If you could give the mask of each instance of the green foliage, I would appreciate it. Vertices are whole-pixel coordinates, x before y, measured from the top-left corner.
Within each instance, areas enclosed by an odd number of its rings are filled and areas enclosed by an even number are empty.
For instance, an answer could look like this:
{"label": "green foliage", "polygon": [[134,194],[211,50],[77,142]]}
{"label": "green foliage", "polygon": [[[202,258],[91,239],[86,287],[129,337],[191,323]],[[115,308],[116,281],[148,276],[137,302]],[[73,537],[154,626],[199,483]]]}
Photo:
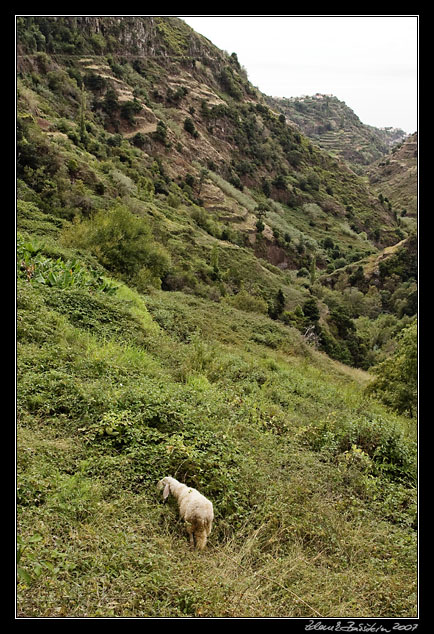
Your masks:
{"label": "green foliage", "polygon": [[178,86],[176,90],[174,90],[170,87],[167,89],[166,96],[167,101],[176,105],[179,105],[179,103],[186,94],[188,94],[188,89],[184,86]]}
{"label": "green foliage", "polygon": [[93,72],[89,72],[84,75],[83,81],[86,88],[97,94],[101,94],[105,90],[107,86],[107,80],[99,74]]}
{"label": "green foliage", "polygon": [[107,114],[112,115],[117,112],[120,106],[117,93],[113,88],[110,87],[106,90],[102,104],[103,109]]}
{"label": "green foliage", "polygon": [[[19,414],[23,422],[19,484],[20,532],[25,543],[34,532],[33,512],[42,520],[37,529],[44,539],[31,544],[20,559],[19,602],[24,611],[54,600],[64,581],[75,579],[82,589],[97,575],[105,574],[124,587],[123,569],[128,568],[130,581],[137,583],[138,568],[132,561],[143,558],[142,537],[146,531],[146,552],[186,554],[175,511],[159,506],[153,486],[167,472],[202,490],[215,504],[216,520],[209,547],[214,558],[225,552],[233,557],[232,540],[252,540],[254,561],[243,560],[249,572],[271,553],[284,563],[297,547],[306,558],[316,556],[322,539],[328,543],[327,560],[339,570],[355,563],[342,558],[341,544],[354,539],[364,553],[356,565],[371,572],[371,536],[383,526],[385,512],[395,533],[380,532],[407,576],[409,570],[395,536],[405,539],[414,519],[403,482],[414,481],[414,450],[388,415],[365,411],[371,407],[344,375],[305,357],[282,355],[292,331],[264,316],[227,307],[191,298],[189,306],[181,293],[160,293],[144,300],[163,330],[144,330],[141,317],[130,315],[133,293],[126,302],[114,296],[91,296],[82,289],[62,290],[24,284],[19,305],[20,320],[26,324],[26,337],[20,337],[19,376]],[[111,529],[125,525],[131,549],[119,548]],[[312,513],[323,526],[331,512],[336,518],[325,536],[312,527]],[[160,563],[154,568],[165,582],[179,570],[178,562],[166,573]],[[76,535],[54,548],[51,541],[55,523],[57,536]],[[49,446],[58,446],[49,470],[44,460]],[[318,500],[307,494],[306,485],[320,490]],[[67,439],[74,445],[76,457],[63,447]],[[369,533],[369,539],[360,535],[361,517]],[[31,435],[39,430],[42,452]],[[165,614],[170,609],[155,598],[156,605]],[[323,427],[322,423],[332,409],[336,414]],[[66,612],[81,611],[79,599],[76,608],[65,606]],[[334,509],[333,498],[348,506]],[[231,589],[226,600],[236,601]],[[231,345],[216,344],[224,337]],[[37,420],[48,421],[41,430]],[[389,583],[385,569],[380,578]],[[68,319],[68,329],[58,316]],[[83,560],[83,541],[88,546]],[[299,570],[317,570],[307,565]],[[36,447],[28,453],[23,447]]]}
{"label": "green foliage", "polygon": [[255,312],[263,314],[267,314],[268,308],[266,301],[260,297],[253,296],[244,289],[243,288],[240,292],[233,296],[227,297],[226,301],[232,306],[240,310],[251,312]]}
{"label": "green foliage", "polygon": [[103,35],[99,33],[96,33],[91,36],[91,42],[93,47],[96,54],[99,55],[103,54],[106,48],[107,44],[105,39]]}
{"label": "green foliage", "polygon": [[321,452],[330,459],[339,461],[341,457],[349,458],[347,451],[355,451],[361,453],[361,458],[365,457],[363,469],[374,475],[383,474],[392,479],[399,481],[405,480],[415,481],[417,452],[415,442],[406,439],[399,426],[381,417],[375,416],[356,416],[352,419],[338,420],[336,413],[331,413],[319,424],[311,426],[307,429],[304,435],[313,449]]}
{"label": "green foliage", "polygon": [[224,67],[221,71],[218,78],[221,85],[224,91],[225,91],[233,98],[237,101],[240,101],[243,95],[242,90],[240,87],[239,83],[234,74],[233,70],[229,67]]}
{"label": "green foliage", "polygon": [[142,269],[147,269],[156,278],[162,278],[170,268],[170,258],[166,251],[154,242],[148,223],[143,219],[133,215],[125,206],[119,204],[110,210],[98,212],[91,220],[83,220],[65,233],[64,241],[68,244],[89,249],[94,254],[101,264],[111,271],[131,279],[135,278]]}
{"label": "green foliage", "polygon": [[397,252],[390,257],[381,261],[379,264],[379,271],[380,279],[383,283],[391,277],[395,275],[402,281],[407,281],[411,279],[417,279],[417,259],[416,254],[417,246],[415,236],[414,238],[409,239],[406,246],[397,250]]}
{"label": "green foliage", "polygon": [[262,233],[264,231],[265,225],[261,218],[260,218],[255,222],[256,229],[258,233]]}
{"label": "green foliage", "polygon": [[268,314],[273,319],[278,319],[282,314],[284,310],[286,301],[284,294],[282,289],[279,289],[275,297],[273,302],[269,305]]}
{"label": "green foliage", "polygon": [[135,116],[143,109],[139,101],[135,99],[134,101],[126,101],[121,103],[120,111],[121,117],[128,121],[129,124],[134,125],[135,123]]}
{"label": "green foliage", "polygon": [[196,129],[193,121],[190,117],[186,117],[184,121],[184,130],[185,130],[192,136],[196,138],[198,137],[198,133]]}
{"label": "green foliage", "polygon": [[162,121],[161,120],[157,122],[157,126],[156,130],[153,134],[154,138],[159,141],[163,143],[165,143],[167,139],[167,128],[166,124]]}
{"label": "green foliage", "polygon": [[367,357],[367,349],[365,344],[358,334],[354,321],[350,316],[348,310],[342,306],[336,306],[330,310],[330,318],[329,323],[332,336],[323,334],[324,350],[333,357],[347,364],[366,369],[369,365]]}
{"label": "green foliage", "polygon": [[416,413],[417,405],[417,381],[418,377],[417,354],[418,349],[417,334],[417,321],[402,330],[398,337],[398,344],[397,349],[393,355],[372,369],[376,377],[366,389],[367,393],[377,397],[394,410],[400,413],[408,412],[411,417]]}
{"label": "green foliage", "polygon": [[34,559],[30,558],[31,563],[32,573],[21,565],[21,560],[25,551],[29,549],[29,547],[43,539],[41,535],[35,534],[24,541],[21,536],[17,535],[17,544],[18,544],[16,557],[17,567],[17,575],[19,579],[28,584],[32,582],[33,576],[38,577],[42,571],[42,564]]}
{"label": "green foliage", "polygon": [[42,253],[43,247],[24,240],[23,236],[17,235],[17,254],[18,276],[33,282],[53,287],[65,289],[73,287],[82,287],[114,295],[116,291],[116,286],[103,279],[97,271],[87,271],[77,260],[69,260],[65,261],[60,258],[55,260],[45,257]]}
{"label": "green foliage", "polygon": [[312,323],[318,322],[320,315],[318,304],[316,299],[312,297],[305,302],[302,307],[303,314],[307,318],[309,322],[314,322]]}
{"label": "green foliage", "polygon": [[142,133],[138,132],[140,133],[136,133],[132,139],[133,144],[138,147],[142,147],[145,145],[146,141],[146,140],[145,136]]}

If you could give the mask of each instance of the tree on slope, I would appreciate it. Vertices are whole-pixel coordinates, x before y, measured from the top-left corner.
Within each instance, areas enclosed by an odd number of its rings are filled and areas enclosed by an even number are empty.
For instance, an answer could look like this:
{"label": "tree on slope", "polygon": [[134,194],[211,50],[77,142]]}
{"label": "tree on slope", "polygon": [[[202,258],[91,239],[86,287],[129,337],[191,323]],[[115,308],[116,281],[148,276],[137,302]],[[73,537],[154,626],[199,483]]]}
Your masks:
{"label": "tree on slope", "polygon": [[373,382],[368,385],[366,392],[380,399],[387,405],[399,413],[408,413],[412,418],[417,407],[417,322],[415,321],[402,331],[399,336],[398,346],[393,356],[382,362],[372,370],[376,377]]}

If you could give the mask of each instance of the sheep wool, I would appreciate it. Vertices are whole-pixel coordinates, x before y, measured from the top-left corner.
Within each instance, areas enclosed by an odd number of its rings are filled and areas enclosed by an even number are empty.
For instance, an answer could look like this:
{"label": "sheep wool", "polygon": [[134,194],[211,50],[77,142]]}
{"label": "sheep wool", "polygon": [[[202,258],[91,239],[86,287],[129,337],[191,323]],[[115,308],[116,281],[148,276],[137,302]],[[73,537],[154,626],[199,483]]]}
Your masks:
{"label": "sheep wool", "polygon": [[204,549],[211,531],[214,517],[213,506],[209,500],[195,489],[187,486],[172,477],[164,477],[158,484],[158,490],[163,489],[163,498],[164,502],[168,498],[169,494],[173,495],[178,504],[180,517],[185,521],[187,531],[189,535],[190,544],[200,550]]}

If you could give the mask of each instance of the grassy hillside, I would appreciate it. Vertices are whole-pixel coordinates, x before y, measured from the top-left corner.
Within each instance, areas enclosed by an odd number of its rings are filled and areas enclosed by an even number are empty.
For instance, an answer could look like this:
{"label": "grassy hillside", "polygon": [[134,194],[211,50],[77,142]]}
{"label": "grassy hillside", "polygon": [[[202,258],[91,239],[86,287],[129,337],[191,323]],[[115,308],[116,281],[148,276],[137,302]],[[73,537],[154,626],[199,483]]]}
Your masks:
{"label": "grassy hillside", "polygon": [[[398,334],[415,334],[415,252],[412,234],[399,226],[390,211],[350,169],[293,132],[250,85],[234,54],[222,53],[178,19],[18,18],[17,182],[17,613],[19,617],[335,617],[414,617],[417,610],[416,422],[405,400],[381,399],[381,385],[365,370],[375,363],[407,361]],[[155,484],[169,474],[200,490],[214,502],[216,521],[206,551],[191,551],[174,505],[163,505]]]}
{"label": "grassy hillside", "polygon": [[[393,415],[363,393],[369,375],[333,362],[309,347],[298,332],[263,317],[176,292],[142,295],[119,283],[115,295],[75,283],[68,289],[21,278],[18,285],[18,524],[19,548],[18,615],[28,616],[414,616],[416,608],[416,568],[415,428],[411,420]],[[215,502],[216,520],[207,551],[201,555],[190,551],[175,509],[162,505],[154,484],[168,472],[199,488]]]}

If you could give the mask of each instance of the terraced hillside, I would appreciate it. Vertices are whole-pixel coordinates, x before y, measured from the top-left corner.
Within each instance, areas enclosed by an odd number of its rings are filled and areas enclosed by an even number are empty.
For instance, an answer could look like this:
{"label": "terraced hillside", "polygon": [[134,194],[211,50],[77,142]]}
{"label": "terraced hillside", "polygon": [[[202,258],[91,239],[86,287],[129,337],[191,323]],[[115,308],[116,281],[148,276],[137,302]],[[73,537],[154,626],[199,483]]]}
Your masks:
{"label": "terraced hillside", "polygon": [[362,123],[357,115],[343,102],[333,95],[318,94],[311,96],[281,98],[269,100],[270,104],[275,104],[281,112],[305,134],[320,147],[346,160],[357,173],[363,173],[362,167],[369,165],[388,153],[392,146],[402,141],[407,134],[402,130],[391,128],[380,129]]}

